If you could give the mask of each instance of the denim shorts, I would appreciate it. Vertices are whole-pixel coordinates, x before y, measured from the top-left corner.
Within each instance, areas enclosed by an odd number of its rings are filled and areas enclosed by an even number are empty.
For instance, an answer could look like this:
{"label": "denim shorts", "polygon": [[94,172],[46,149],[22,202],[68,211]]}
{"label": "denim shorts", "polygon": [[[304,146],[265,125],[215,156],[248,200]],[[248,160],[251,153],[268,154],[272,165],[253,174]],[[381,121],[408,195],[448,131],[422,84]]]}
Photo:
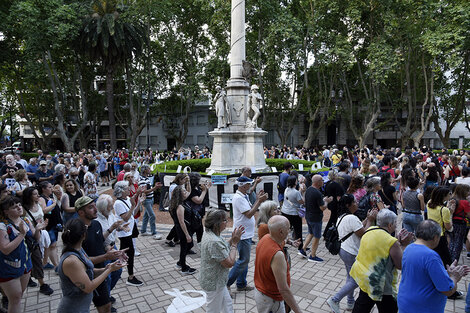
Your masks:
{"label": "denim shorts", "polygon": [[322,228],[322,222],[313,222],[307,221],[308,229],[308,233],[313,235],[313,237],[317,238],[321,238]]}
{"label": "denim shorts", "polygon": [[53,228],[48,231],[51,242],[52,245],[54,243],[57,242],[58,238],[58,232],[55,228],[55,227]]}

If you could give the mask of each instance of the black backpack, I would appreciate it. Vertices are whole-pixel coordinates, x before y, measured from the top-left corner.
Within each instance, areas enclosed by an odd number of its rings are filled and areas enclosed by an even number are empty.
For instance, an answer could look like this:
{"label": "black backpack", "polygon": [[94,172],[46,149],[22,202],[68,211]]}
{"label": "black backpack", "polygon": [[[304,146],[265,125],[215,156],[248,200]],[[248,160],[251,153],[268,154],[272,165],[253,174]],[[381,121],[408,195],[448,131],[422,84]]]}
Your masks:
{"label": "black backpack", "polygon": [[365,194],[360,200],[358,204],[358,208],[356,212],[354,214],[359,217],[360,220],[362,221],[366,219],[367,215],[367,214],[372,208],[370,202],[370,193]]}
{"label": "black backpack", "polygon": [[194,209],[186,202],[182,204],[185,211],[184,214],[184,220],[186,224],[186,225],[189,229],[187,230],[193,233],[199,231],[202,226],[202,218],[198,211]]}
{"label": "black backpack", "polygon": [[[336,225],[332,225],[326,232],[325,237],[325,245],[329,252],[333,255],[337,255],[339,252],[341,247],[341,243],[348,239],[354,232],[351,232],[342,238],[340,240],[338,230]],[[342,220],[348,214],[344,214],[341,218],[338,223],[338,227],[339,226]]]}
{"label": "black backpack", "polygon": [[323,163],[325,167],[331,167],[331,161],[329,157],[327,157],[325,158]]}

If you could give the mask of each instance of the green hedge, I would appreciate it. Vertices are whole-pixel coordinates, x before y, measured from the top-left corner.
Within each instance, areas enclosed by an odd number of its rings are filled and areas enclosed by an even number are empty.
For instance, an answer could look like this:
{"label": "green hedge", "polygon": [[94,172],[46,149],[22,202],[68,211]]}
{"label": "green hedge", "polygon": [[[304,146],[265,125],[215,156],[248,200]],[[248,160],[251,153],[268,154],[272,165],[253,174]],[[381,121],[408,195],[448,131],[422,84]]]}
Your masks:
{"label": "green hedge", "polygon": [[21,153],[21,157],[24,159],[29,162],[30,159],[34,157],[38,158],[37,157],[39,156],[38,153],[32,152],[23,152],[25,153]]}
{"label": "green hedge", "polygon": [[210,166],[211,160],[209,159],[193,159],[189,160],[170,161],[159,164],[155,166],[154,172],[165,172],[169,173],[176,172],[179,165],[184,169],[187,165],[190,167],[192,172],[198,172],[202,173]]}
{"label": "green hedge", "polygon": [[[171,161],[158,164],[154,167],[153,173],[160,172],[175,173],[180,164],[183,170],[186,166],[190,167],[192,172],[196,172],[205,173],[205,171],[210,165],[212,159],[196,159],[176,161]],[[299,168],[299,164],[304,164],[304,171],[311,171],[311,167],[315,162],[311,161],[299,160],[273,159],[266,159],[267,166],[272,167],[276,167],[277,171],[282,173],[284,166],[284,162],[289,162],[294,165],[295,170]],[[320,170],[312,171],[313,172],[326,171],[330,170],[327,168],[321,168]]]}

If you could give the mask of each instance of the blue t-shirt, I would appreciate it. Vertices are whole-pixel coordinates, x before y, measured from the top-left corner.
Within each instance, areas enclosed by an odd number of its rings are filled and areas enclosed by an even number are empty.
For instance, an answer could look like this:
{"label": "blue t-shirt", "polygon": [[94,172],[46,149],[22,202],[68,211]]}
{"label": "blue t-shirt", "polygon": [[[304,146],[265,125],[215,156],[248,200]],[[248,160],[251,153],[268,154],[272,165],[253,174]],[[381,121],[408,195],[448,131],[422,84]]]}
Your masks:
{"label": "blue t-shirt", "polygon": [[439,255],[434,251],[423,245],[415,244],[411,244],[404,250],[402,261],[402,275],[397,300],[400,313],[414,313],[418,312],[437,313],[443,313],[444,311],[447,298],[442,292],[449,291],[454,287],[454,283],[450,278],[446,271]]}
{"label": "blue t-shirt", "polygon": [[36,173],[39,167],[39,165],[34,165],[28,164],[27,168],[26,166],[26,171],[30,173]]}
{"label": "blue t-shirt", "polygon": [[[284,172],[280,174],[279,179],[279,185],[283,187],[284,188],[284,192],[287,187],[287,182],[289,175],[289,174]],[[283,201],[284,199],[284,193],[280,193],[279,191],[278,197],[278,201]]]}

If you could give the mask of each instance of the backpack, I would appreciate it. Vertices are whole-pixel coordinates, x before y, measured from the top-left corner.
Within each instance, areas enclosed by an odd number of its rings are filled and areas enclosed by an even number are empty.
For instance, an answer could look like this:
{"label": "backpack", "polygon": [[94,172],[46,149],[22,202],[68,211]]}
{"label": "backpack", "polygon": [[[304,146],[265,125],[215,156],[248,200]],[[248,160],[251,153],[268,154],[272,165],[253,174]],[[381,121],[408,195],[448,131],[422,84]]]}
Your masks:
{"label": "backpack", "polygon": [[358,204],[358,208],[356,212],[354,214],[359,217],[360,220],[362,221],[366,219],[367,215],[367,214],[372,208],[371,204],[370,203],[370,193],[368,193],[361,198]]}
{"label": "backpack", "polygon": [[184,202],[183,205],[184,211],[185,209],[184,216],[184,220],[186,224],[189,229],[188,230],[193,233],[199,231],[202,226],[202,218],[198,211],[194,209],[186,202]]}
{"label": "backpack", "polygon": [[331,167],[331,161],[329,157],[326,157],[324,160],[323,165],[326,167]]}
{"label": "backpack", "polygon": [[[337,226],[334,224],[326,231],[325,236],[325,245],[329,252],[333,255],[337,255],[339,252],[341,247],[341,243],[348,239],[354,232],[355,231],[351,232],[342,238],[340,240],[339,235],[339,234]],[[349,214],[344,214],[341,218],[338,223],[338,227],[344,217]]]}

